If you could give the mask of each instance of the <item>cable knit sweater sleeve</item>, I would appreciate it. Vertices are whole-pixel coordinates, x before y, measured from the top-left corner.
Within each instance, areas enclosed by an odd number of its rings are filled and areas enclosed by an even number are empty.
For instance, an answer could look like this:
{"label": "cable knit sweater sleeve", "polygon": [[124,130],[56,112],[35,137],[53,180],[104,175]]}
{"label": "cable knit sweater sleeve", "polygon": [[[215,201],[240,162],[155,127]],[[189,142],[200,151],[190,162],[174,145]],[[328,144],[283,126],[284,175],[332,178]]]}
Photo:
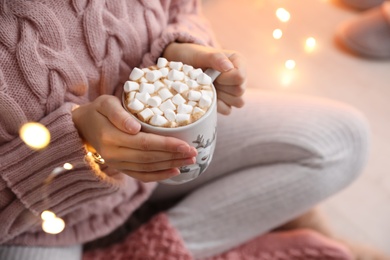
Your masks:
{"label": "cable knit sweater sleeve", "polygon": [[[62,15],[69,18],[68,24],[61,22],[53,7],[35,1],[0,1],[0,161],[0,244],[47,245],[62,245],[80,243],[94,239],[110,232],[123,222],[147,197],[155,184],[144,184],[117,172],[107,175],[108,169],[103,171],[86,155],[86,151],[72,120],[71,111],[75,104],[88,102],[89,96],[88,87],[93,86],[86,74],[87,67],[97,66],[86,58],[77,60],[73,51],[84,51],[86,43],[77,40],[77,45],[68,43],[74,40],[76,33],[70,30],[79,30],[81,35],[86,25],[79,19],[70,20],[76,12],[67,10],[65,4],[57,1],[52,2],[64,9]],[[51,134],[51,142],[46,149],[39,151],[30,150],[19,137],[19,127],[29,121],[36,121],[46,126]],[[45,209],[51,210],[65,220],[66,226],[64,231],[55,236],[42,232],[40,214]],[[52,182],[45,184],[47,178],[56,167],[61,167],[66,162],[74,164],[74,170],[58,175]],[[93,6],[86,6],[83,10],[94,11],[98,14],[100,9]],[[113,67],[120,61],[110,60]]]}

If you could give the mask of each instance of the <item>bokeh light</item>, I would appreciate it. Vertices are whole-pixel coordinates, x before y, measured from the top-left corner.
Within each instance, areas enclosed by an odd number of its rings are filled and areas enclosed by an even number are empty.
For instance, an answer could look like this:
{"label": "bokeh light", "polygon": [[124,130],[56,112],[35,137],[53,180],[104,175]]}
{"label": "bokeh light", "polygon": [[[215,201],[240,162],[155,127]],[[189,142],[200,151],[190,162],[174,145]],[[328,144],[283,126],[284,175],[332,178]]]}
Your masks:
{"label": "bokeh light", "polygon": [[31,149],[38,150],[45,148],[50,142],[50,133],[48,129],[43,125],[39,123],[35,122],[31,122],[24,124],[20,129],[19,133],[20,137]]}
{"label": "bokeh light", "polygon": [[293,60],[287,60],[285,63],[285,68],[289,69],[287,70],[291,70],[295,69],[296,65],[296,62]]}
{"label": "bokeh light", "polygon": [[56,216],[53,212],[49,211],[44,211],[43,213],[42,211],[41,217],[43,221],[42,224],[42,228],[44,232],[51,234],[57,234],[61,233],[64,229],[65,228],[65,224],[64,220]]}
{"label": "bokeh light", "polygon": [[73,165],[69,163],[65,163],[63,166],[63,167],[65,170],[69,170],[73,169]]}
{"label": "bokeh light", "polygon": [[314,37],[310,37],[306,39],[305,46],[305,50],[308,52],[310,52],[314,50],[317,44],[317,42],[315,38]]}
{"label": "bokeh light", "polygon": [[275,29],[273,32],[273,37],[274,39],[278,39],[282,38],[283,34],[282,30],[280,29]]}
{"label": "bokeh light", "polygon": [[276,15],[278,19],[282,22],[286,22],[290,20],[291,16],[290,14],[286,9],[282,8],[278,8],[276,11]]}
{"label": "bokeh light", "polygon": [[56,216],[53,212],[46,210],[45,212],[44,210],[41,214],[42,221],[43,220],[48,220],[56,217]]}

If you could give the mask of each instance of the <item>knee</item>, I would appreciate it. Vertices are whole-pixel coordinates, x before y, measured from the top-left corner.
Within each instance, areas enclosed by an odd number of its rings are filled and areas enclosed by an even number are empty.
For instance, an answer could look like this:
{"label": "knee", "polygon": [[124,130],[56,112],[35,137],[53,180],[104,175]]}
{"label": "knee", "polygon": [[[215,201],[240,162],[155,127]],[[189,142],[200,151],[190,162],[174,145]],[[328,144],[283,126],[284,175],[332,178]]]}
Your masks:
{"label": "knee", "polygon": [[323,119],[324,127],[321,131],[321,135],[317,137],[316,145],[317,161],[320,166],[326,169],[326,171],[331,177],[330,185],[333,185],[333,188],[338,190],[352,183],[362,172],[367,161],[369,153],[370,133],[368,121],[362,113],[353,107],[343,104],[336,104],[338,108],[327,112]]}

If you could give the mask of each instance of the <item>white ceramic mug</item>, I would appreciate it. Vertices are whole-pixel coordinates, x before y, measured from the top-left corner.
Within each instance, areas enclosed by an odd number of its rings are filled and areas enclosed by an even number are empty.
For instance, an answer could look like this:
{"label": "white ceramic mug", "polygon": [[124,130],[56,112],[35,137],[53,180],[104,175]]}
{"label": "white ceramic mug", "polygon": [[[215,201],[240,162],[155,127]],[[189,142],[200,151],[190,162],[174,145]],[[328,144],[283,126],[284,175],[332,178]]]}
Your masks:
{"label": "white ceramic mug", "polygon": [[[169,184],[181,184],[192,180],[198,177],[202,173],[204,172],[210,163],[215,149],[217,125],[217,94],[214,85],[212,85],[213,95],[213,102],[205,114],[201,118],[194,122],[187,125],[173,128],[158,127],[145,123],[129,112],[141,125],[141,131],[160,135],[174,137],[182,140],[186,142],[197,149],[198,153],[196,157],[196,163],[191,165],[180,167],[180,175],[171,178],[166,180],[160,181],[160,183]],[[219,76],[220,72],[210,69],[209,69],[204,72],[211,77],[213,81]],[[121,99],[124,105],[124,95]],[[126,105],[122,106],[128,111]]]}

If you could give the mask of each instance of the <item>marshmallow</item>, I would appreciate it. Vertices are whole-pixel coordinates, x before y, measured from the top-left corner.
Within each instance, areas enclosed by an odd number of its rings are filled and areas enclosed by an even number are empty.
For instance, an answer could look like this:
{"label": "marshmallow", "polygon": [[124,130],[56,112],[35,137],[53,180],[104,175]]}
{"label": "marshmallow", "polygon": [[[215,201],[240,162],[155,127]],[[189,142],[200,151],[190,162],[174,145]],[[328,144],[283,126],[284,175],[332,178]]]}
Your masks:
{"label": "marshmallow", "polygon": [[169,62],[169,67],[172,69],[180,71],[182,69],[183,65],[183,63],[182,62],[178,62],[173,61]]}
{"label": "marshmallow", "polygon": [[163,110],[161,111],[165,112],[165,110],[169,109],[176,110],[176,107],[174,103],[169,99],[168,99],[159,106],[160,110]]}
{"label": "marshmallow", "polygon": [[124,91],[127,93],[132,91],[139,90],[139,84],[137,82],[131,81],[126,81],[126,83],[124,85]]}
{"label": "marshmallow", "polygon": [[187,104],[193,107],[195,107],[197,104],[197,102],[193,101],[189,101]]}
{"label": "marshmallow", "polygon": [[182,97],[182,95],[178,93],[179,94],[177,94],[172,98],[172,102],[177,105],[178,105],[182,104],[186,102],[186,99]]}
{"label": "marshmallow", "polygon": [[191,114],[193,110],[193,107],[190,105],[189,105],[182,103],[183,104],[179,104],[177,110],[178,114]]}
{"label": "marshmallow", "polygon": [[137,112],[142,110],[143,108],[144,110],[144,104],[136,98],[134,98],[128,105],[128,107],[129,109]]}
{"label": "marshmallow", "polygon": [[167,66],[168,62],[168,60],[162,57],[159,57],[157,61],[157,67],[159,68],[163,68]]}
{"label": "marshmallow", "polygon": [[154,107],[150,109],[152,110],[154,114],[159,115],[163,115],[163,111],[162,111],[158,108],[157,107]]}
{"label": "marshmallow", "polygon": [[173,81],[166,79],[163,80],[165,85],[169,88],[170,88],[173,83]]}
{"label": "marshmallow", "polygon": [[135,98],[142,102],[143,104],[147,104],[148,99],[150,98],[150,94],[147,92],[143,92],[141,93],[136,93],[136,94]]}
{"label": "marshmallow", "polygon": [[142,121],[146,122],[154,115],[153,111],[149,108],[147,108],[145,109],[139,113],[138,114],[138,115]]}
{"label": "marshmallow", "polygon": [[210,106],[212,102],[212,98],[209,96],[205,95],[201,97],[199,101],[199,107],[202,108],[206,108],[210,107]]}
{"label": "marshmallow", "polygon": [[173,83],[172,82],[172,87],[176,92],[181,93],[182,93],[188,90],[188,86],[185,84],[181,82],[177,81]]}
{"label": "marshmallow", "polygon": [[213,101],[215,94],[212,89],[212,79],[200,69],[196,69],[192,66],[173,61],[169,62],[164,58],[160,57],[157,62],[157,65],[142,69],[138,68],[134,68],[129,76],[130,80],[125,83],[123,88],[128,102],[127,106],[131,112],[135,114],[141,121],[155,126],[168,127],[175,127],[189,124],[199,119],[207,112]]}
{"label": "marshmallow", "polygon": [[144,77],[142,77],[138,80],[141,84],[143,82],[147,83],[149,81]]}
{"label": "marshmallow", "polygon": [[192,112],[192,113],[196,118],[197,119],[204,115],[206,112],[202,109],[198,107],[194,107],[193,111]]}
{"label": "marshmallow", "polygon": [[180,125],[185,125],[190,123],[190,115],[188,114],[177,114],[176,117],[176,122]]}
{"label": "marshmallow", "polygon": [[184,64],[186,65],[183,65],[182,71],[187,75],[188,75],[190,71],[194,69],[193,66],[188,65]]}
{"label": "marshmallow", "polygon": [[184,79],[184,73],[180,71],[173,69],[170,71],[169,71],[168,75],[168,79],[172,81],[180,81]]}
{"label": "marshmallow", "polygon": [[202,69],[198,68],[199,69],[195,69],[189,72],[190,78],[194,80],[196,80],[198,76],[202,74],[203,73]]}
{"label": "marshmallow", "polygon": [[172,109],[168,109],[164,111],[164,116],[171,122],[175,122],[176,120],[176,114]]}
{"label": "marshmallow", "polygon": [[130,74],[129,79],[133,81],[139,80],[144,74],[144,71],[136,67],[134,68],[133,69]]}
{"label": "marshmallow", "polygon": [[129,100],[130,100],[134,99],[137,92],[138,93],[137,91],[132,91],[131,93],[130,91]]}
{"label": "marshmallow", "polygon": [[158,91],[158,95],[161,97],[162,101],[168,100],[167,99],[172,97],[174,95],[168,90],[170,89],[164,88],[163,88]]}
{"label": "marshmallow", "polygon": [[196,79],[199,84],[204,85],[209,85],[213,82],[212,81],[211,77],[204,73],[201,73]]}
{"label": "marshmallow", "polygon": [[152,107],[157,107],[161,105],[162,101],[162,99],[158,96],[154,96],[150,98],[149,98],[147,102],[148,105]]}
{"label": "marshmallow", "polygon": [[190,79],[192,80],[189,80],[185,83],[191,88],[195,88],[199,87],[199,85],[197,81]]}
{"label": "marshmallow", "polygon": [[158,80],[159,81],[154,82],[154,91],[156,92],[160,90],[161,88],[165,86],[165,84]]}
{"label": "marshmallow", "polygon": [[192,101],[199,101],[202,95],[202,93],[198,91],[190,90],[188,94],[188,99]]}
{"label": "marshmallow", "polygon": [[159,70],[155,70],[147,72],[145,78],[150,82],[154,82],[160,79],[163,75],[161,71]]}
{"label": "marshmallow", "polygon": [[163,126],[168,124],[168,120],[164,117],[159,115],[155,115],[151,118],[149,123],[155,126]]}
{"label": "marshmallow", "polygon": [[169,68],[162,68],[158,70],[161,72],[161,73],[163,77],[167,77],[169,72]]}
{"label": "marshmallow", "polygon": [[155,92],[155,88],[154,84],[146,83],[142,82],[144,83],[141,83],[139,89],[140,93],[142,93],[146,92],[150,94],[153,94]]}
{"label": "marshmallow", "polygon": [[202,96],[208,96],[212,98],[213,96],[214,95],[212,90],[201,90]]}

